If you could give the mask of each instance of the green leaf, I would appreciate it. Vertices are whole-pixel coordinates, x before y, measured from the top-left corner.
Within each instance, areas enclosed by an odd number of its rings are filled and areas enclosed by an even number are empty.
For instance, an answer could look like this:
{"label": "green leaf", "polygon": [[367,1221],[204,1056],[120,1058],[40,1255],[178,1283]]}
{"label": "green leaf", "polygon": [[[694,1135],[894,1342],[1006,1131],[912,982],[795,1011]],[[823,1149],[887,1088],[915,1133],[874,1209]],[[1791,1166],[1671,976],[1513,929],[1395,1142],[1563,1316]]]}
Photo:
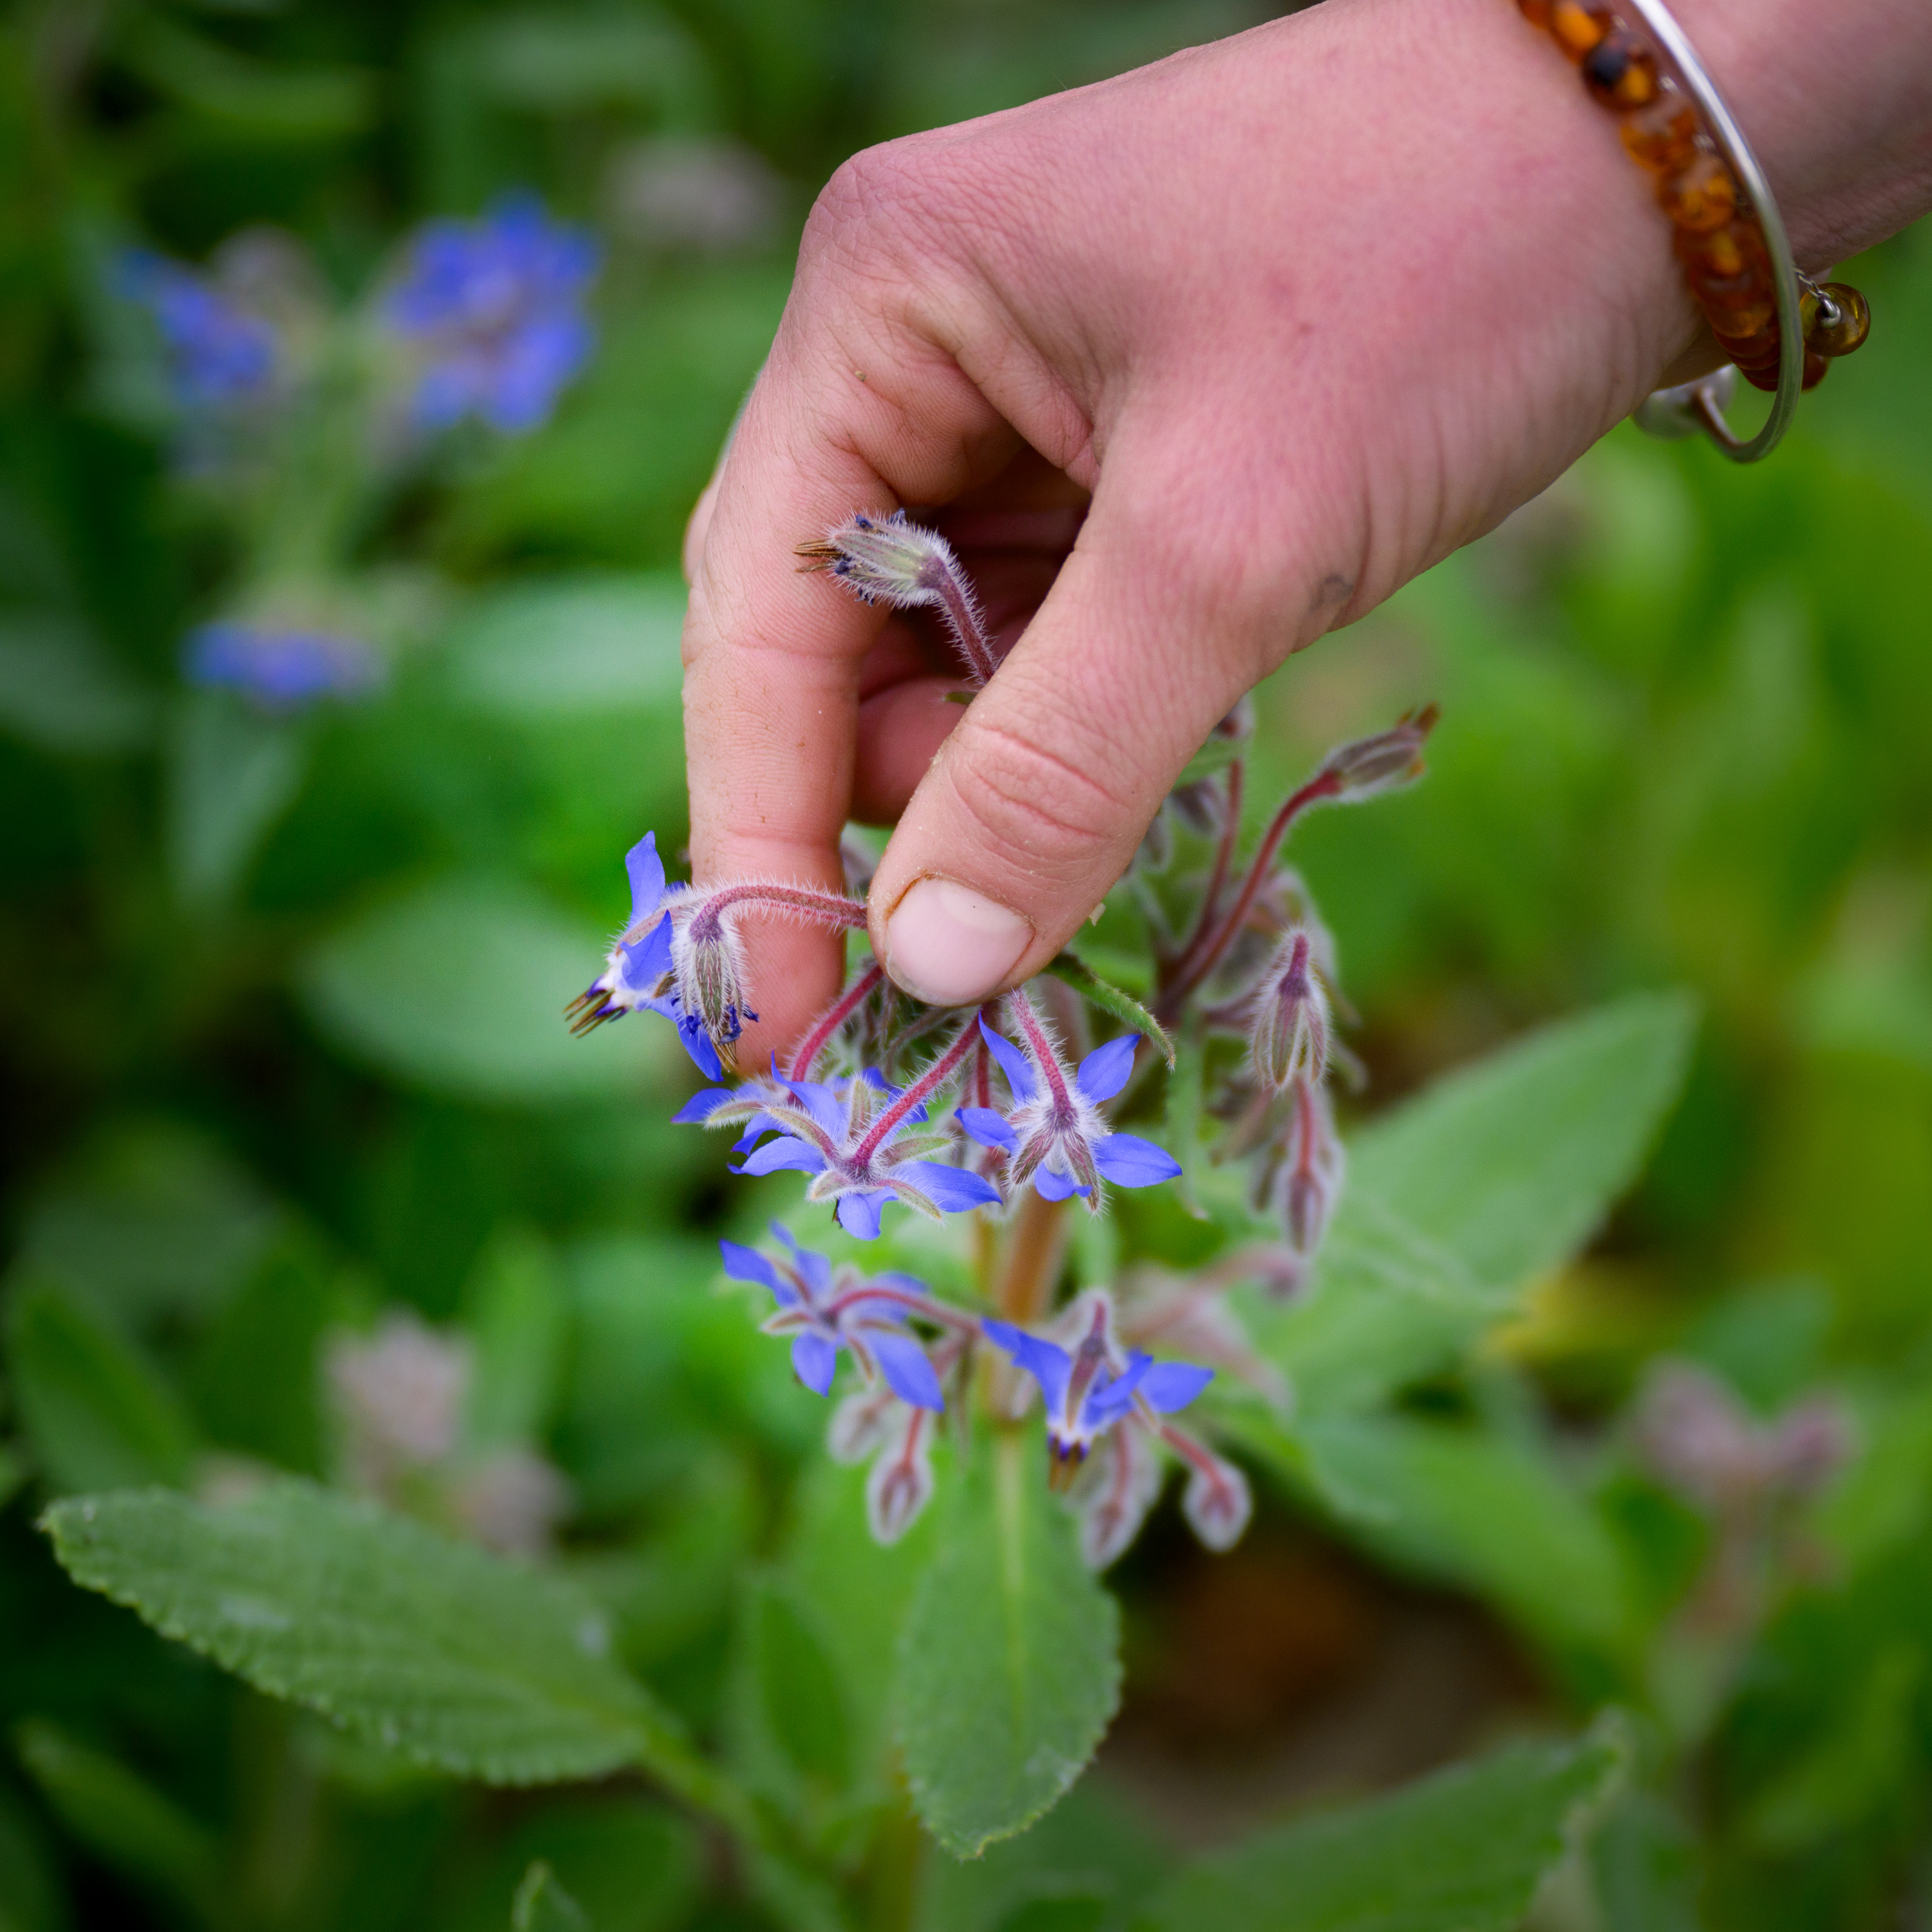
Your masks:
{"label": "green leaf", "polygon": [[322,1029],[346,1048],[400,1080],[472,1100],[538,1103],[591,1096],[634,1094],[681,1058],[671,1029],[650,1017],[628,1018],[580,1040],[570,1036],[562,1010],[598,974],[606,945],[592,929],[567,919],[524,887],[506,881],[458,877],[436,880],[372,908],[329,937],[303,962],[297,978],[308,1007]]}
{"label": "green leaf", "polygon": [[65,1932],[70,1920],[51,1855],[39,1831],[5,1786],[0,1786],[0,1927],[5,1932]]}
{"label": "green leaf", "polygon": [[1625,1755],[1616,1735],[1604,1732],[1573,1746],[1516,1747],[1476,1766],[1457,1768],[1374,1802],[1307,1818],[1208,1859],[1180,1877],[1142,1923],[1151,1932],[1513,1932],[1528,1908],[1540,1881],[1562,1858],[1588,1810],[1604,1800]]}
{"label": "green leaf", "polygon": [[829,1645],[812,1619],[775,1578],[756,1579],[748,1589],[744,1612],[747,1664],[764,1729],[799,1778],[824,1790],[842,1790],[851,1782],[854,1769],[853,1740],[837,1669],[829,1654]]}
{"label": "green leaf", "polygon": [[214,1834],[127,1766],[46,1720],[32,1718],[19,1726],[14,1740],[22,1762],[64,1825],[95,1856],[125,1877],[207,1914],[218,1896],[219,1862]]}
{"label": "green leaf", "polygon": [[526,1228],[500,1233],[485,1251],[469,1288],[466,1324],[474,1345],[475,1366],[467,1402],[468,1436],[480,1445],[538,1441],[550,1423],[560,1394],[568,1315],[560,1268],[548,1244]]}
{"label": "green leaf", "polygon": [[1380,1405],[1397,1390],[1453,1362],[1477,1336],[1513,1307],[1514,1297],[1478,1280],[1453,1253],[1415,1232],[1352,1177],[1323,1247],[1311,1292],[1286,1305],[1257,1300],[1252,1306],[1251,1324],[1258,1346],[1288,1376],[1304,1417],[1358,1412]]}
{"label": "green leaf", "polygon": [[0,730],[56,752],[94,754],[123,751],[140,744],[152,730],[154,707],[148,695],[103,655],[79,622],[59,612],[17,614],[0,620]]}
{"label": "green leaf", "polygon": [[195,692],[182,702],[169,740],[167,847],[172,885],[184,904],[203,908],[219,904],[233,893],[272,826],[295,799],[307,765],[307,747],[298,727],[286,720],[263,717],[227,692]]}
{"label": "green leaf", "polygon": [[1322,1486],[1331,1484],[1353,1504],[1353,1532],[1393,1564],[1480,1593],[1532,1634],[1549,1642],[1613,1650],[1628,1632],[1633,1606],[1629,1581],[1618,1546],[1595,1510],[1564,1482],[1553,1466],[1527,1445],[1481,1430],[1394,1416],[1312,1420],[1298,1432]]}
{"label": "green leaf", "polygon": [[68,1492],[186,1480],[194,1444],[189,1424],[172,1391],[122,1340],[70,1296],[50,1286],[31,1283],[16,1286],[11,1297],[8,1326],[8,1359],[20,1417],[40,1469],[52,1490]]}
{"label": "green leaf", "polygon": [[540,1860],[532,1864],[519,1886],[513,1902],[512,1916],[512,1932],[590,1932],[592,1922],[558,1881],[548,1864]]}
{"label": "green leaf", "polygon": [[1363,1132],[1351,1145],[1351,1184],[1361,1186],[1420,1235],[1447,1250],[1481,1281],[1512,1288],[1567,1259],[1592,1235],[1615,1200],[1636,1178],[1652,1138],[1678,1091],[1693,1034],[1695,1010],[1686,995],[1640,995],[1544,1028],[1474,1066],[1450,1075]]}
{"label": "green leaf", "polygon": [[1078,1558],[1070,1516],[1048,1492],[1036,1436],[1009,1430],[983,1445],[952,1486],[936,1557],[915,1594],[901,1645],[897,1687],[899,1734],[915,1810],[936,1838],[956,1856],[969,1857],[1033,1823],[1067,1790],[1089,1761],[1117,1707],[1120,1677],[1118,1609]]}
{"label": "green leaf", "polygon": [[196,1407],[211,1441],[298,1474],[319,1474],[322,1469],[323,1427],[320,1393],[320,1340],[336,1309],[336,1293],[324,1262],[305,1240],[291,1240],[270,1254],[223,1310],[203,1348],[194,1382]]}
{"label": "green leaf", "polygon": [[446,688],[455,704],[478,713],[525,724],[678,706],[682,684],[681,636],[687,593],[680,577],[663,574],[589,576],[524,584],[491,596],[473,608],[449,639],[445,673]]}
{"label": "green leaf", "polygon": [[684,1747],[643,1690],[607,1658],[603,1621],[574,1589],[368,1505],[292,1480],[220,1510],[156,1491],[76,1499],[56,1505],[44,1518],[60,1561],[77,1581],[133,1608],[155,1628],[210,1657],[263,1690],[304,1705],[416,1760],[488,1782],[517,1785],[596,1775],[628,1763],[680,1765]]}
{"label": "green leaf", "polygon": [[1171,1070],[1175,1066],[1175,1052],[1172,1040],[1148,1010],[1128,993],[1102,978],[1071,951],[1063,951],[1042,969],[1069,986],[1087,1003],[1136,1031],[1156,1048]]}

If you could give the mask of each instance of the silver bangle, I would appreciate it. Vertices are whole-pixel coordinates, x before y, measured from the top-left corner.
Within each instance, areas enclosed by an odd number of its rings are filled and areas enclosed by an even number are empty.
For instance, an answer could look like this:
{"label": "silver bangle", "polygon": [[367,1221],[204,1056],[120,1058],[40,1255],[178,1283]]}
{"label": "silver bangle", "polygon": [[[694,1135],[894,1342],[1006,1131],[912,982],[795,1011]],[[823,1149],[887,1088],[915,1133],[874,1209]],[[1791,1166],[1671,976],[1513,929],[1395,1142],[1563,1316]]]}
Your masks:
{"label": "silver bangle", "polygon": [[1772,268],[1780,333],[1778,384],[1769,416],[1755,436],[1743,440],[1731,430],[1723,412],[1736,388],[1737,371],[1730,365],[1690,383],[1656,391],[1634,412],[1639,427],[1654,435],[1678,438],[1702,430],[1724,454],[1739,464],[1760,461],[1778,445],[1792,418],[1802,388],[1805,351],[1800,282],[1786,229],[1764,173],[1729,108],[1664,0],[1616,0],[1640,20],[1658,54],[1659,65],[1694,104],[1718,153],[1730,169],[1762,232]]}

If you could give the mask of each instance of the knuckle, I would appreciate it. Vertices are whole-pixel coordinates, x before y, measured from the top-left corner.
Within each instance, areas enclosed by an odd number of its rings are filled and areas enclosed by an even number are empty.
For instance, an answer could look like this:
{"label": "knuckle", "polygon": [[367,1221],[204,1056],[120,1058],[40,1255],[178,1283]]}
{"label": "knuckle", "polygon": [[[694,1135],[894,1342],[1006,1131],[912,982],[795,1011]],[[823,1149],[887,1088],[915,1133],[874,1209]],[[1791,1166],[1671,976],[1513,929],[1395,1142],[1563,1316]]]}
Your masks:
{"label": "knuckle", "polygon": [[1075,878],[1094,868],[1121,841],[1131,808],[1106,782],[1095,776],[1085,745],[1056,750],[1029,734],[998,723],[976,723],[969,716],[950,746],[944,769],[961,808],[988,846],[1034,873]]}

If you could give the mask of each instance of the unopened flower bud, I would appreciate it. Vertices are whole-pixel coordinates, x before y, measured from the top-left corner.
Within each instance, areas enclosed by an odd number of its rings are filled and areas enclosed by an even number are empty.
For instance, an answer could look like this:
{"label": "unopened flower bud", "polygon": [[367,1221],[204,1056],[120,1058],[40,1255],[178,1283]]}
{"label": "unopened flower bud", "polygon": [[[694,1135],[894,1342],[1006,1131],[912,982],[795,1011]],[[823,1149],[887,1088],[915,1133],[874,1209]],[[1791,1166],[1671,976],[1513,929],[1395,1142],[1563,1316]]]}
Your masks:
{"label": "unopened flower bud", "polygon": [[1730,1390],[1705,1370],[1683,1362],[1665,1363],[1653,1372],[1640,1403],[1634,1442],[1640,1458],[1661,1481],[1708,1508],[1720,1509],[1754,1494],[1761,1488],[1766,1471],[1761,1445],[1748,1416]]}
{"label": "unopened flower bud", "polygon": [[1767,1461],[1773,1479],[1790,1494],[1806,1494],[1820,1490],[1851,1457],[1856,1446],[1850,1420],[1835,1402],[1816,1396],[1788,1410],[1771,1433]]}
{"label": "unopened flower bud", "polygon": [[1204,1450],[1198,1461],[1190,1458],[1190,1474],[1183,1496],[1182,1511],[1192,1531],[1205,1547],[1216,1552],[1226,1551],[1239,1540],[1252,1515],[1252,1495],[1246,1478],[1238,1466]]}
{"label": "unopened flower bud", "polygon": [[875,1541],[888,1545],[898,1540],[913,1524],[932,1496],[934,1484],[929,1446],[931,1432],[928,1412],[908,1407],[901,1432],[876,1457],[868,1477],[866,1494],[869,1527]]}
{"label": "unopened flower bud", "polygon": [[984,685],[998,664],[969,578],[947,542],[937,533],[908,522],[902,510],[880,518],[857,512],[819,542],[800,546],[798,554],[808,560],[806,569],[821,571],[839,580],[866,602],[882,602],[896,608],[930,607],[937,610],[955,640],[974,683]]}
{"label": "unopened flower bud", "polygon": [[1283,1158],[1277,1183],[1284,1230],[1289,1247],[1301,1256],[1312,1257],[1318,1249],[1340,1194],[1346,1158],[1325,1090],[1304,1080],[1295,1083]]}
{"label": "unopened flower bud", "polygon": [[1432,704],[1406,717],[1390,730],[1346,743],[1330,752],[1319,773],[1334,781],[1334,796],[1354,801],[1365,799],[1412,783],[1423,774],[1422,749],[1439,716],[1439,708]]}
{"label": "unopened flower bud", "polygon": [[1330,1024],[1326,995],[1313,967],[1312,934],[1300,926],[1288,933],[1265,970],[1256,994],[1250,1034],[1251,1057],[1258,1081],[1268,1090],[1280,1092],[1298,1080],[1317,1085],[1326,1074]]}

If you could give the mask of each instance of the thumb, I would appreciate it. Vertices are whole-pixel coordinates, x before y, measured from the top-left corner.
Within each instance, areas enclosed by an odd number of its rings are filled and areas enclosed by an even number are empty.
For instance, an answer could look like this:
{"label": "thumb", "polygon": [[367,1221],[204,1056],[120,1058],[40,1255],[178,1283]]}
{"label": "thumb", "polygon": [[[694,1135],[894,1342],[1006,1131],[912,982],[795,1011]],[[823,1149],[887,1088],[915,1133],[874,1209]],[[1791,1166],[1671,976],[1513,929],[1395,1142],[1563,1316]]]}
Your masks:
{"label": "thumb", "polygon": [[870,891],[873,948],[894,982],[912,995],[940,1005],[968,1005],[1032,975],[1057,954],[1123,874],[1171,786],[1219,720],[1292,641],[1283,636],[1274,652],[1230,601],[1175,595],[1173,578],[1125,530],[1112,527],[1097,500],[1094,514],[1028,629],[942,746],[900,819]]}

